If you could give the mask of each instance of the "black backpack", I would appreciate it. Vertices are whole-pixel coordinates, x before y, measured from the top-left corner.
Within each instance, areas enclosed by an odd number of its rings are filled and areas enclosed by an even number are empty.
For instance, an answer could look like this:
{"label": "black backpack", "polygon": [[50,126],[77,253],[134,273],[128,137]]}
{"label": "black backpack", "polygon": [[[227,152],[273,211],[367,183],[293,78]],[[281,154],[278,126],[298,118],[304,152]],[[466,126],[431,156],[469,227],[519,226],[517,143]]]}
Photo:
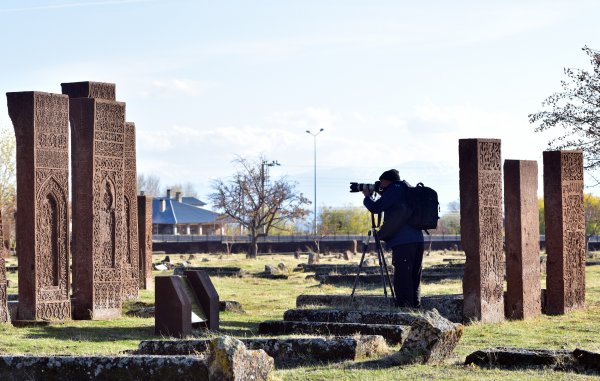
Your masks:
{"label": "black backpack", "polygon": [[422,183],[418,183],[415,187],[410,186],[406,181],[401,181],[405,186],[409,206],[412,211],[411,215],[408,220],[408,224],[414,228],[420,230],[424,230],[429,234],[426,230],[436,229],[439,218],[439,205],[437,192],[431,188],[427,187]]}

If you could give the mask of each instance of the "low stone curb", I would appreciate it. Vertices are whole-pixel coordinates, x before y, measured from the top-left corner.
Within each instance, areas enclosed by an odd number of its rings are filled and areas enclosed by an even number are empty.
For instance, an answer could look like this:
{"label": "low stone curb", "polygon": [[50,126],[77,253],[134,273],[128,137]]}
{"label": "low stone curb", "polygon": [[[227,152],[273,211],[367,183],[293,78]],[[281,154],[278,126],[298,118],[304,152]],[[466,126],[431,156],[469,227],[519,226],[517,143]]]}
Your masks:
{"label": "low stone curb", "polygon": [[193,266],[187,267],[179,266],[174,268],[174,275],[184,275],[184,271],[188,271],[201,270],[206,272],[209,276],[226,277],[242,277],[243,273],[240,267],[219,267],[197,266]]}
{"label": "low stone curb", "polygon": [[[389,348],[382,336],[374,336],[366,335],[358,337],[333,337],[329,338],[321,337],[286,338],[264,338],[240,339],[248,349],[261,349],[274,359],[276,367],[301,366],[308,363],[318,363],[337,362],[382,356],[389,352]],[[208,349],[210,342],[209,338],[199,340],[147,340],[140,343],[137,350],[131,353],[138,355],[188,355],[202,353]]]}
{"label": "low stone curb", "polygon": [[480,366],[508,368],[516,368],[547,367],[556,370],[576,370],[579,368],[600,370],[600,354],[578,349],[574,351],[566,350],[531,349],[507,347],[498,347],[483,350],[479,350],[468,355],[465,360],[466,365],[472,364]]}
{"label": "low stone curb", "polygon": [[2,381],[43,380],[47,381],[80,380],[115,380],[124,381],[135,380],[154,381],[177,380],[181,381],[194,380],[208,380],[208,370],[204,360],[198,357],[188,356],[1,356],[0,361],[0,373]]}
{"label": "low stone curb", "polygon": [[307,334],[338,335],[351,335],[355,334],[368,335],[381,335],[389,344],[402,344],[406,338],[410,330],[410,326],[398,325],[372,324],[348,323],[318,322],[286,321],[280,321],[272,320],[259,323],[259,333],[269,335]]}
{"label": "low stone curb", "polygon": [[413,313],[405,312],[377,311],[343,310],[331,309],[293,309],[285,311],[283,319],[287,321],[328,322],[347,323],[376,324],[411,325],[417,318],[417,314]]}

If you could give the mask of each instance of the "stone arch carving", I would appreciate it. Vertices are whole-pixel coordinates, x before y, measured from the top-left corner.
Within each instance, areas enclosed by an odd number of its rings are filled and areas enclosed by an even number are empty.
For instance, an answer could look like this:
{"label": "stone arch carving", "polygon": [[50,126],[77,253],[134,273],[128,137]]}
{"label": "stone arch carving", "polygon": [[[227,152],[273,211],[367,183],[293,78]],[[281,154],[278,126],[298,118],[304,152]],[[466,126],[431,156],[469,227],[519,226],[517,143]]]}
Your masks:
{"label": "stone arch carving", "polygon": [[36,240],[37,244],[36,251],[37,276],[38,288],[45,289],[59,287],[63,288],[67,286],[67,232],[68,228],[67,213],[67,199],[62,187],[54,177],[49,177],[41,186],[36,196],[36,205],[38,212],[36,216]]}
{"label": "stone arch carving", "polygon": [[114,182],[110,178],[106,177],[102,183],[100,202],[100,215],[98,227],[99,231],[97,232],[100,239],[100,247],[101,253],[100,258],[101,266],[113,268],[117,267],[117,232],[116,221],[117,217],[116,204],[116,194]]}

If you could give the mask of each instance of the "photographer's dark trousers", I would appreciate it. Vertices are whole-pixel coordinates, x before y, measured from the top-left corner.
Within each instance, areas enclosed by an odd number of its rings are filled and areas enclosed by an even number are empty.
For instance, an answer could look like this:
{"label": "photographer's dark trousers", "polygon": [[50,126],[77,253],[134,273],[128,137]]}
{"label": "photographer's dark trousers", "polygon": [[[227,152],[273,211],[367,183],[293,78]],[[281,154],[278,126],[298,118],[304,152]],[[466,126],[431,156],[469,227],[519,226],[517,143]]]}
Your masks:
{"label": "photographer's dark trousers", "polygon": [[405,307],[420,308],[420,287],[424,246],[423,242],[418,243],[414,243],[398,245],[392,248],[392,263],[394,267],[394,290],[399,307]]}

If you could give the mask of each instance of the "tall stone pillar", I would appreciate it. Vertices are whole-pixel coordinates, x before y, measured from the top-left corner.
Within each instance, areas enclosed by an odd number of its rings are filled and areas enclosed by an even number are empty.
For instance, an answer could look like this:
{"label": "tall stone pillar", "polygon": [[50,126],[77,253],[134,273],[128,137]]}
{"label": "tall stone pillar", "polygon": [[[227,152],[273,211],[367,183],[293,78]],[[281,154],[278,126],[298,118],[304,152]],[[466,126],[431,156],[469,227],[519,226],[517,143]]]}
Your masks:
{"label": "tall stone pillar", "polygon": [[8,308],[7,285],[6,271],[5,262],[5,258],[0,258],[0,323],[5,323],[10,322],[10,316]]}
{"label": "tall stone pillar", "polygon": [[72,137],[72,178],[73,190],[72,199],[73,221],[73,316],[77,319],[107,319],[121,316],[126,223],[124,219],[124,143],[125,103],[115,101],[115,85],[109,83],[87,82],[61,83],[63,93],[70,96],[70,117]]}
{"label": "tall stone pillar", "polygon": [[539,246],[539,213],[537,199],[538,179],[537,161],[507,160],[504,162],[505,226],[506,270],[507,274],[506,317],[512,319],[526,319],[541,315],[540,251]]}
{"label": "tall stone pillar", "polygon": [[463,311],[465,318],[487,322],[495,322],[504,320],[503,282],[505,271],[502,231],[502,188],[501,165],[501,141],[496,139],[459,139],[459,174],[462,245],[466,254],[465,273],[463,279],[463,288],[464,300]]}
{"label": "tall stone pillar", "polygon": [[151,290],[154,289],[152,271],[152,197],[142,195],[137,196],[138,209],[139,263],[139,272],[140,288],[147,290]]}
{"label": "tall stone pillar", "polygon": [[136,152],[136,146],[135,123],[125,123],[124,138],[124,199],[125,247],[123,270],[123,297],[125,300],[138,298],[140,268],[139,267],[138,216],[137,193]]}
{"label": "tall stone pillar", "polygon": [[69,277],[69,211],[68,207],[69,183],[68,128],[69,98],[63,95],[39,92],[12,92],[7,94],[9,114],[14,126],[17,148],[17,195],[18,215],[16,233],[20,272],[18,277],[19,293],[18,320],[62,320],[71,318],[70,286]]}
{"label": "tall stone pillar", "polygon": [[543,156],[545,227],[545,239],[547,258],[546,270],[547,274],[546,283],[546,313],[554,315],[561,314],[583,308],[585,304],[585,218],[583,194],[583,155],[581,151],[544,151]]}

